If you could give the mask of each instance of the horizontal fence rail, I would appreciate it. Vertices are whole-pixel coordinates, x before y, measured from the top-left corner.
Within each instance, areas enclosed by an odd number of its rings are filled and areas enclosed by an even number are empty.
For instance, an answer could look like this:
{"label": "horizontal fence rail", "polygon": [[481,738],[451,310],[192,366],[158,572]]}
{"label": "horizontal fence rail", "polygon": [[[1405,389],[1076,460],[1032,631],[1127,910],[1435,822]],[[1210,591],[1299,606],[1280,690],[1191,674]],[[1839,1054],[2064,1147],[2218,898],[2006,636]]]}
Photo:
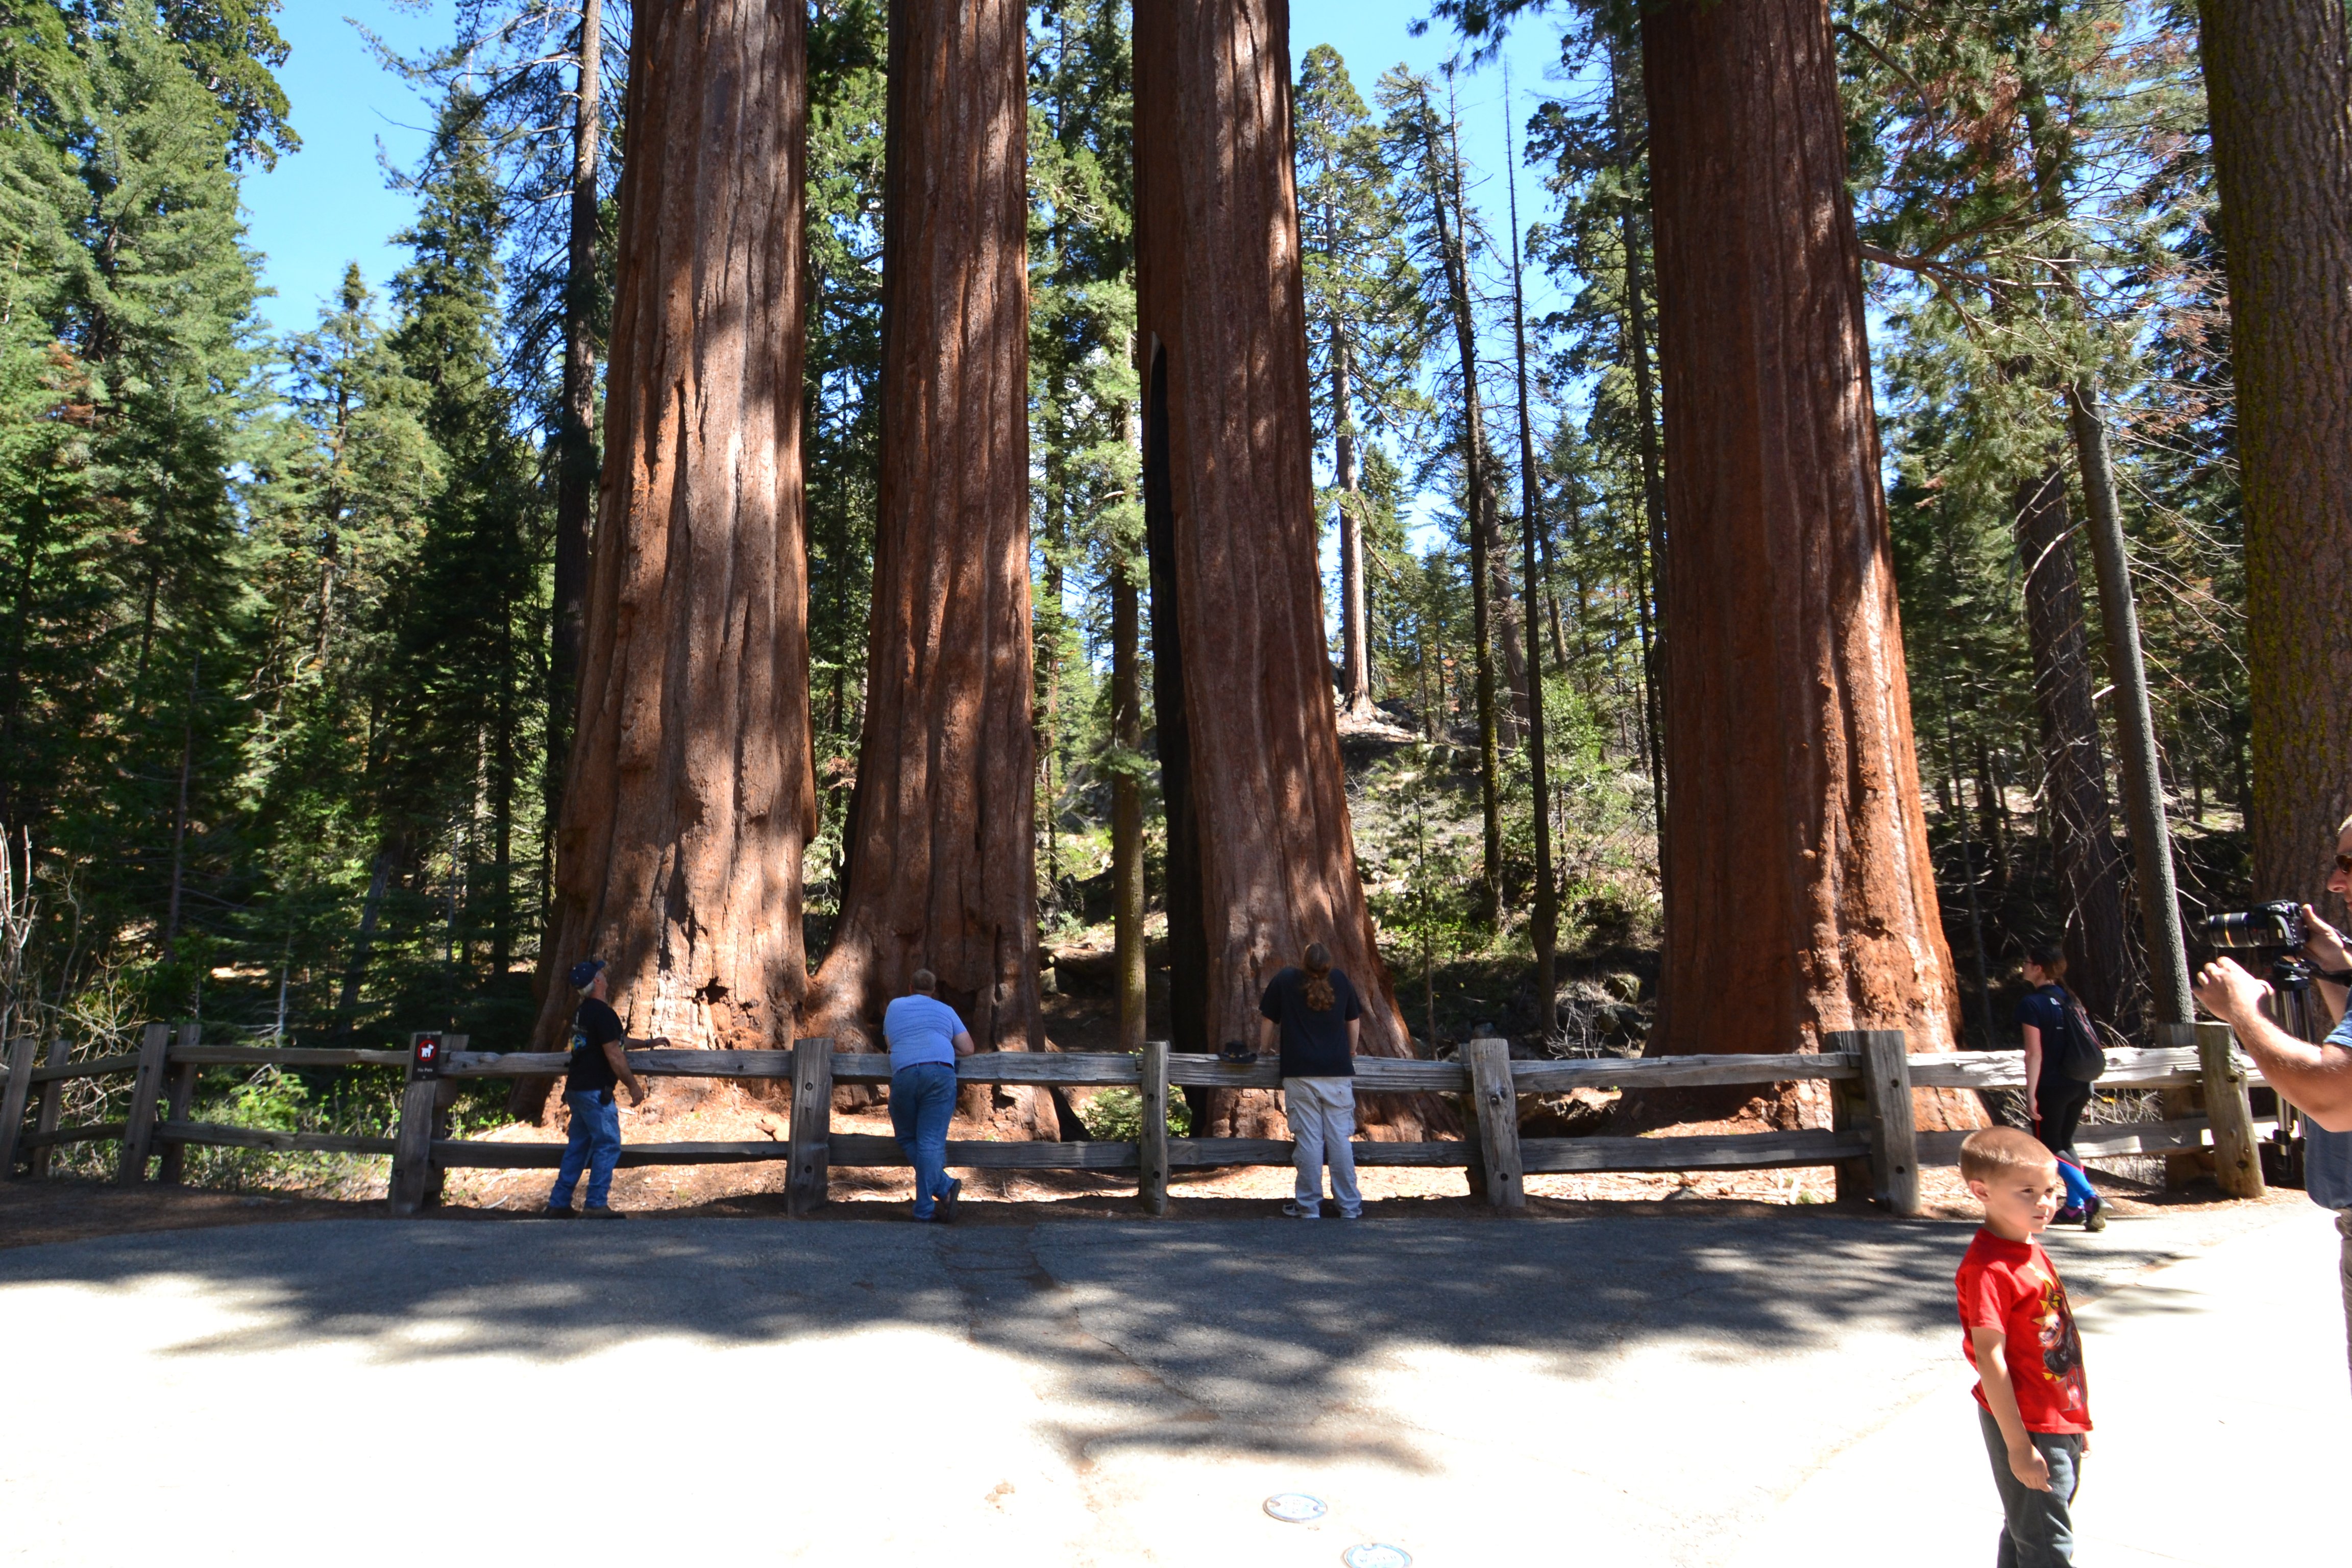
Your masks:
{"label": "horizontal fence rail", "polygon": [[[1465,1168],[1496,1207],[1522,1208],[1527,1174],[1838,1167],[1840,1195],[1867,1194],[1898,1213],[1918,1213],[1917,1169],[1955,1161],[1966,1132],[1913,1130],[1911,1089],[1994,1090],[2025,1086],[2023,1052],[1907,1054],[1899,1032],[1831,1034],[1819,1053],[1511,1060],[1502,1040],[1473,1040],[1457,1061],[1356,1058],[1360,1092],[1458,1096],[1465,1136],[1448,1140],[1355,1142],[1356,1163],[1373,1167]],[[203,1046],[191,1026],[148,1026],[139,1052],[69,1061],[62,1040],[37,1064],[29,1038],[11,1043],[0,1088],[0,1173],[12,1173],[20,1151],[45,1173],[48,1150],[79,1142],[121,1141],[123,1181],[143,1180],[151,1151],[161,1153],[165,1181],[175,1180],[187,1146],[393,1157],[392,1207],[413,1214],[437,1194],[444,1172],[455,1169],[554,1169],[562,1144],[449,1137],[447,1117],[463,1080],[559,1075],[569,1068],[568,1052],[476,1052],[463,1035],[419,1036],[437,1044],[429,1066],[415,1050]],[[1171,1088],[1279,1089],[1279,1065],[1270,1057],[1235,1063],[1150,1042],[1141,1053],[982,1052],[957,1060],[958,1079],[968,1083],[1139,1089],[1147,1114],[1138,1141],[949,1142],[948,1164],[963,1169],[1135,1173],[1145,1209],[1164,1213],[1171,1171],[1290,1163],[1294,1145],[1283,1140],[1170,1136],[1164,1120]],[[755,1141],[625,1143],[621,1167],[772,1163],[787,1164],[789,1205],[798,1215],[824,1201],[829,1167],[893,1167],[909,1163],[893,1137],[832,1131],[833,1088],[888,1081],[888,1057],[812,1038],[782,1050],[645,1049],[625,1053],[639,1076],[784,1081],[792,1086],[791,1136]],[[2085,1159],[2210,1152],[2226,1192],[2247,1196],[2262,1190],[2247,1090],[2264,1082],[2222,1025],[2202,1025],[2156,1048],[2111,1047],[2100,1088],[2166,1090],[2167,1121],[2084,1126],[2074,1145]],[[1585,1089],[1646,1089],[1775,1085],[1809,1079],[1831,1086],[1833,1126],[1811,1130],[1654,1137],[1520,1138],[1518,1098]],[[399,1121],[390,1137],[288,1131],[193,1121],[187,1117],[197,1069],[208,1066],[407,1068]],[[60,1126],[57,1085],[126,1073],[134,1080],[124,1121]]]}

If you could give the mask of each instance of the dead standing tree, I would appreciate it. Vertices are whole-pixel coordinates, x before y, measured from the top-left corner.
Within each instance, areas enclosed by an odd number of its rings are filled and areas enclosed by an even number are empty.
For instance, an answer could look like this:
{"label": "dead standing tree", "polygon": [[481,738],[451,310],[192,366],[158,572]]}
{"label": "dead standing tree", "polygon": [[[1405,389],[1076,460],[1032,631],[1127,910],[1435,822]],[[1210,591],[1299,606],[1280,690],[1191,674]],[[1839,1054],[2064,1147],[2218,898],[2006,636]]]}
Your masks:
{"label": "dead standing tree", "polygon": [[[882,1007],[929,966],[983,1050],[1042,1048],[1035,914],[1027,419],[1026,79],[1024,10],[1019,0],[895,0],[890,15],[883,297],[882,455],[866,701],[841,918],[811,993],[803,1033],[878,1041]],[[1054,1136],[1053,1107],[1042,1093],[998,1091],[999,1100],[1040,1136]]]}
{"label": "dead standing tree", "polygon": [[2069,961],[2066,981],[2094,1017],[2129,1033],[2137,1020],[2140,983],[2129,947],[2125,909],[2125,862],[2115,837],[2063,471],[2053,465],[2017,487],[2015,527],[2022,574],[2024,615],[2033,673],[2033,700],[2041,722],[2047,831],[2066,891],[2068,906],[2046,913],[2062,931]]}
{"label": "dead standing tree", "polygon": [[[1301,258],[1295,200],[1286,0],[1160,0],[1137,8],[1135,26],[1139,304],[1146,385],[1145,477],[1160,760],[1170,822],[1168,868],[1175,1048],[1192,1051],[1257,1037],[1257,996],[1275,971],[1319,939],[1365,993],[1364,1052],[1405,1057],[1411,1049],[1357,876],[1320,605]],[[1217,1095],[1202,1132],[1248,1135],[1281,1126],[1267,1095]],[[1367,1120],[1392,1136],[1419,1136],[1426,1107],[1375,1106]]]}
{"label": "dead standing tree", "polygon": [[1827,8],[1818,0],[1679,1],[1644,10],[1642,26],[1652,146],[1669,532],[1664,571],[1675,671],[1666,694],[1667,937],[1657,1042],[1665,1051],[1778,1052],[1844,1028],[1903,1028],[1917,1049],[1949,1047],[1955,1037],[1957,985],[1942,933],[1919,795],[1867,354],[1857,237],[1845,183],[1844,137]]}
{"label": "dead standing tree", "polygon": [[[785,1043],[806,978],[801,924],[801,857],[814,819],[808,708],[801,425],[804,296],[802,209],[807,85],[802,8],[757,0],[648,0],[635,13],[600,520],[589,574],[577,726],[557,841],[555,903],[541,969],[541,1044],[560,1039],[573,1006],[562,970],[584,952],[606,957],[629,1032],[697,1045],[759,1048]],[[547,1079],[517,1086],[517,1113],[537,1116]]]}

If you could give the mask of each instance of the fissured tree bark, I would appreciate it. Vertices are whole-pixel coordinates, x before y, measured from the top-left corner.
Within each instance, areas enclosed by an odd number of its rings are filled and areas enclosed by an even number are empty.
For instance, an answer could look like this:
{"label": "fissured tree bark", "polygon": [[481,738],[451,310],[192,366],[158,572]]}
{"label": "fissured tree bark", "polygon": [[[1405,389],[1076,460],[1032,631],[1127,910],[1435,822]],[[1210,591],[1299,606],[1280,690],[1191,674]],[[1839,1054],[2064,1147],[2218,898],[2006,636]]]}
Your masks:
{"label": "fissured tree bark", "polygon": [[[866,711],[841,920],[814,986],[803,1032],[879,1044],[882,1008],[927,966],[984,1050],[1042,1047],[1035,917],[1028,463],[1024,7],[1016,0],[893,0],[890,19],[884,258],[881,470]],[[1036,1131],[1054,1136],[1051,1106],[1042,1096],[1000,1097],[1045,1106]]]}
{"label": "fissured tree bark", "polygon": [[[801,855],[815,821],[808,706],[802,458],[803,200],[806,100],[803,10],[757,0],[640,0],[633,42],[600,517],[589,571],[578,718],[558,835],[554,910],[542,963],[539,1044],[559,1042],[576,1001],[563,971],[586,953],[609,960],[613,999],[632,1036],[667,1035],[677,1044],[761,1048],[787,1042],[806,979],[801,921]],[[519,1111],[536,1114],[545,1083],[518,1089]]]}
{"label": "fissured tree bark", "polygon": [[1918,1049],[1954,1042],[1958,994],[1940,923],[1918,786],[1866,347],[1864,300],[1828,11],[1822,0],[1675,0],[1643,12],[1666,448],[1664,592],[1674,666],[1665,698],[1667,938],[1656,1048],[1673,1052],[1790,1052],[1845,1028],[1903,1028]]}
{"label": "fissured tree bark", "polygon": [[2062,934],[2069,961],[2065,983],[2093,1016],[2129,1034],[2137,1021],[2139,991],[2126,931],[2123,859],[2116,839],[2096,717],[2079,575],[2071,536],[2064,474],[2054,465],[2018,487],[2016,532],[2022,575],[2023,606],[2041,731],[2048,832],[2071,907],[2047,911],[2052,934]]}
{"label": "fissured tree bark", "polygon": [[[1287,8],[1283,0],[1160,0],[1137,7],[1134,55],[1138,174],[1139,328],[1145,346],[1147,532],[1151,551],[1160,757],[1170,815],[1169,900],[1177,1050],[1198,1051],[1258,1037],[1258,995],[1274,973],[1321,941],[1366,998],[1361,1043],[1366,1055],[1409,1056],[1411,1047],[1358,879],[1326,648],[1317,549],[1308,374],[1288,98]],[[1267,1095],[1217,1095],[1204,1132],[1246,1135],[1281,1126]],[[1367,1121],[1392,1136],[1414,1137],[1433,1111],[1416,1101],[1369,1105]]]}
{"label": "fissured tree bark", "polygon": [[2231,306],[2237,445],[2244,520],[2252,765],[2252,830],[2254,892],[2261,898],[2324,900],[2329,841],[2352,805],[2352,711],[2339,696],[2352,679],[2352,626],[2342,611],[2352,592],[2352,64],[2347,63],[2347,16],[2340,0],[2200,0],[2201,40]]}

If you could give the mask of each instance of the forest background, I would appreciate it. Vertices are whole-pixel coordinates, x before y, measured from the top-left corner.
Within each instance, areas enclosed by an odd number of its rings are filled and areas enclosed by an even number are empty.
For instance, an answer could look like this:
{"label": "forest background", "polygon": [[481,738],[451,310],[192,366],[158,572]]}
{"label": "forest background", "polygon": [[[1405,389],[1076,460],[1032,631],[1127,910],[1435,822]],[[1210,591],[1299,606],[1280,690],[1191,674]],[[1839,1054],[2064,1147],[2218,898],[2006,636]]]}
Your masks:
{"label": "forest background", "polygon": [[[7,837],[0,1031],[118,1040],[148,1017],[193,1018],[219,1038],[372,1044],[432,1026],[515,1044],[528,1034],[577,637],[562,585],[587,542],[630,21],[628,0],[470,0],[403,8],[379,58],[414,88],[419,128],[402,154],[336,177],[389,184],[406,210],[389,278],[352,268],[327,298],[269,303],[239,204],[243,184],[296,149],[278,0],[0,0],[0,820]],[[1360,858],[1390,965],[1424,1050],[1486,1023],[1568,1051],[1637,1045],[1655,998],[1660,803],[1656,553],[1664,539],[1641,75],[1627,8],[1556,6],[1520,26],[1507,97],[1495,64],[1450,59],[1440,23],[1412,49],[1423,71],[1321,46],[1314,5],[1292,12],[1298,167],[1333,665]],[[2103,393],[2185,902],[2190,912],[2243,895],[2248,720],[2227,329],[2193,11],[2147,0],[2001,0],[1932,8],[1861,0],[1835,5],[1921,774],[1970,1045],[1998,1044],[2023,943],[2063,937],[2093,1010],[2121,1033],[2150,1022],[2078,465],[2065,393],[2086,379]],[[1147,887],[1159,905],[1155,763],[1111,734],[1109,578],[1137,540],[1129,13],[1121,0],[1041,0],[1031,6],[1031,428],[1039,910],[1055,989],[1100,984],[1109,914],[1109,778],[1124,769],[1146,782]],[[823,829],[808,853],[808,951],[824,952],[856,776],[876,494],[885,8],[877,0],[812,0],[806,399],[813,685]],[[1548,1028],[1528,951],[1537,811],[1551,823],[1563,964]],[[302,1085],[271,1076],[215,1087],[269,1118],[296,1115]],[[1545,716],[1540,795],[1527,742],[1533,701]],[[1517,460],[1524,384],[1533,486]],[[1533,580],[1518,548],[1533,506]]]}

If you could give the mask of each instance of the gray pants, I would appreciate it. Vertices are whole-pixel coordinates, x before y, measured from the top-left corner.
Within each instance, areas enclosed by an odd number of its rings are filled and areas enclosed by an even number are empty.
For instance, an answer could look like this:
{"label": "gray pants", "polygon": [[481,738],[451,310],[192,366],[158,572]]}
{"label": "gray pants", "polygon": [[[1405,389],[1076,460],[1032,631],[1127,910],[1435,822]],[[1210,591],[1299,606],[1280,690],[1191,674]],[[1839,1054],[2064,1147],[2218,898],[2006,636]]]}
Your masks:
{"label": "gray pants", "polygon": [[2049,1468],[2050,1489],[2047,1492],[2028,1488],[2016,1478],[2009,1463],[2007,1443],[1992,1414],[1979,1406],[1980,1422],[2005,1516],[1997,1555],[1997,1568],[2060,1568],[2072,1563],[2072,1530],[2070,1508],[2079,1487],[2084,1439],[2079,1435],[2031,1433],[2031,1440]]}
{"label": "gray pants", "polygon": [[1286,1114],[1295,1144],[1296,1201],[1302,1205],[1319,1205],[1322,1194],[1322,1168],[1328,1159],[1332,1194],[1344,1215],[1360,1214],[1362,1200],[1356,1178],[1351,1142],[1354,1127],[1354,1081],[1352,1078],[1286,1078],[1283,1081]]}
{"label": "gray pants", "polygon": [[2352,1208],[2336,1211],[2336,1226],[2343,1238],[2341,1252],[2341,1279],[2347,1318],[2347,1358],[2352,1360]]}

